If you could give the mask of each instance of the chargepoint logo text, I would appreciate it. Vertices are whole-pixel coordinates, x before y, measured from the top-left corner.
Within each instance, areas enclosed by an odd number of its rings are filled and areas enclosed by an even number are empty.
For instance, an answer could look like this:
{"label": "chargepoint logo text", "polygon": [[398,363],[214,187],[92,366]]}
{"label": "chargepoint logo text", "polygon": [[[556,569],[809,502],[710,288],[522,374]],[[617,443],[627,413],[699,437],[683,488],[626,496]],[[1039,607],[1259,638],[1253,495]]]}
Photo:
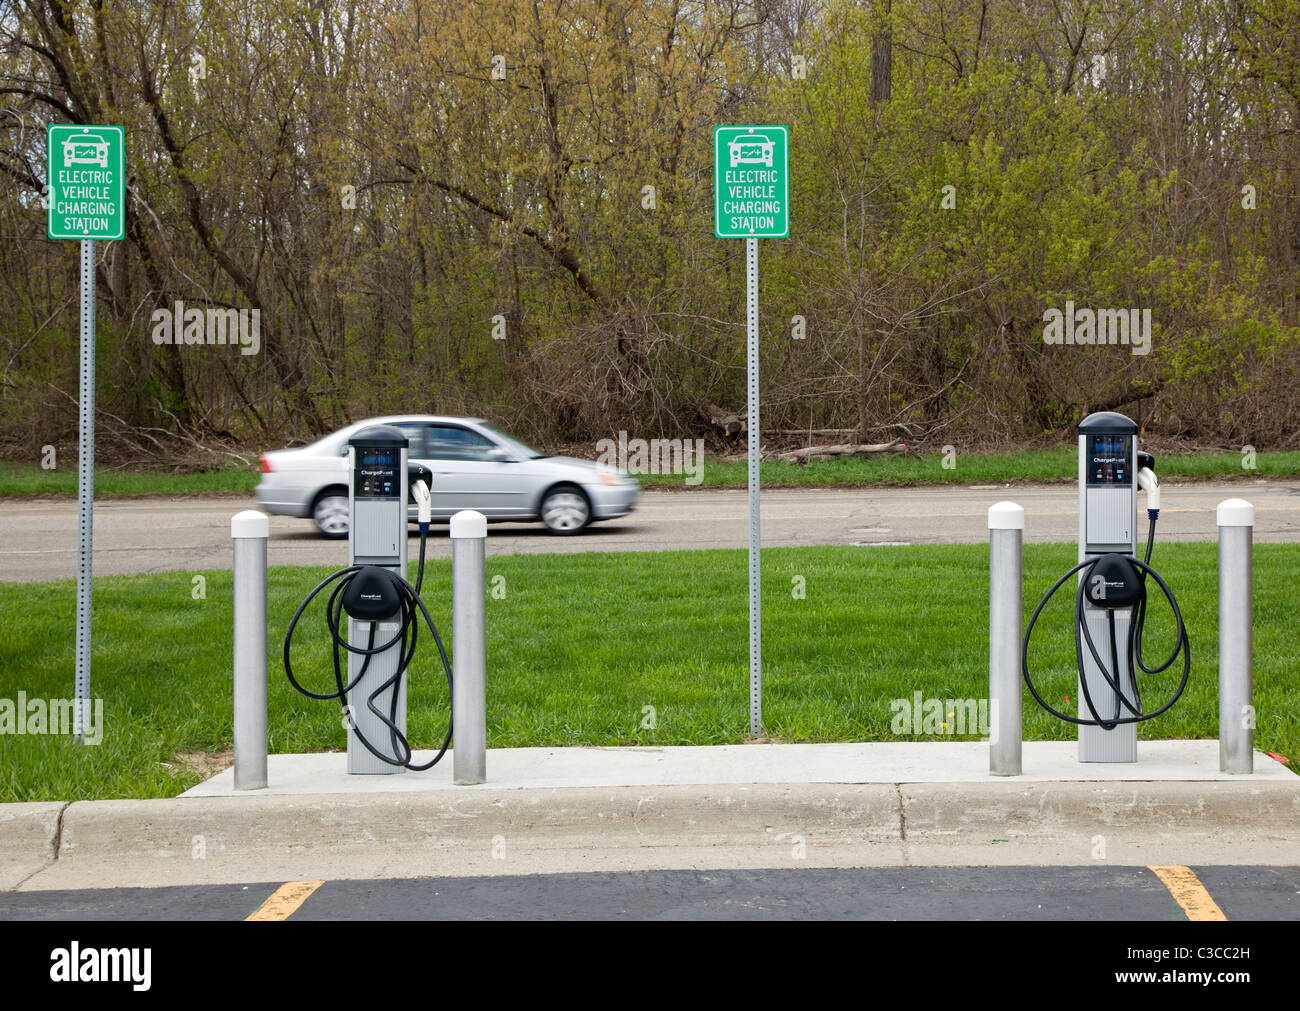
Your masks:
{"label": "chargepoint logo text", "polygon": [[38,735],[77,734],[78,728],[76,716],[79,708],[82,716],[81,724],[84,745],[99,745],[103,738],[103,698],[85,700],[28,698],[25,692],[19,691],[16,699],[0,698],[0,735]]}
{"label": "chargepoint logo text", "polygon": [[130,982],[134,991],[148,991],[151,986],[151,961],[152,953],[150,948],[83,948],[74,940],[67,948],[56,948],[51,953],[50,979],[54,982]]}
{"label": "chargepoint logo text", "polygon": [[1129,345],[1132,355],[1145,357],[1151,350],[1151,309],[1106,309],[1076,308],[1074,301],[1066,301],[1064,311],[1049,307],[1043,314],[1044,325],[1043,342],[1049,345]]}
{"label": "chargepoint logo text", "polygon": [[256,355],[260,350],[260,309],[246,309],[186,306],[179,299],[173,306],[154,310],[151,316],[151,337],[155,345],[195,346],[204,345],[239,346],[241,355]]}
{"label": "chargepoint logo text", "polygon": [[638,438],[629,439],[626,431],[620,431],[617,442],[612,439],[600,439],[596,445],[598,463],[634,474],[685,474],[687,485],[698,485],[703,481],[704,440],[660,439],[646,440]]}

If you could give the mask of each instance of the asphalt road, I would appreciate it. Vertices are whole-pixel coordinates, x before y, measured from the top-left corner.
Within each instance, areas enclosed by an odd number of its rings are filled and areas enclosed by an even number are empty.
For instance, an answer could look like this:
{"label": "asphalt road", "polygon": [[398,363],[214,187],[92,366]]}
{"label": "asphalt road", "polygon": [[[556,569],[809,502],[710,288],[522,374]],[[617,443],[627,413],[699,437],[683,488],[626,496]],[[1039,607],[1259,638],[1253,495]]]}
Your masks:
{"label": "asphalt road", "polygon": [[1095,866],[1055,867],[687,870],[245,884],[0,893],[0,920],[237,920],[252,919],[337,920],[503,920],[507,919],[776,920],[817,919],[860,920],[978,920],[1185,921],[1191,919],[1300,920],[1300,867],[1216,866],[1191,868],[1201,900],[1178,897],[1151,867]]}
{"label": "asphalt road", "polygon": [[[917,544],[985,541],[987,506],[1007,498],[1026,507],[1026,541],[1073,541],[1077,530],[1075,485],[1050,485],[768,490],[761,496],[764,546]],[[104,499],[95,508],[93,572],[98,575],[223,568],[231,566],[230,516],[253,505],[251,498]],[[593,525],[584,535],[557,538],[536,524],[494,524],[488,529],[490,554],[585,551],[741,548],[747,544],[746,493],[742,490],[648,491],[636,512],[624,519]],[[1256,504],[1256,541],[1300,541],[1300,481],[1249,480],[1226,483],[1170,483],[1164,488],[1159,534],[1165,540],[1210,540],[1216,536],[1214,509],[1222,499],[1241,496]],[[77,509],[73,499],[8,501],[0,509],[0,581],[27,581],[75,576]],[[269,550],[270,565],[346,565],[346,543],[318,538],[310,521],[272,517]],[[445,557],[450,553],[445,526],[432,529],[429,557]]]}

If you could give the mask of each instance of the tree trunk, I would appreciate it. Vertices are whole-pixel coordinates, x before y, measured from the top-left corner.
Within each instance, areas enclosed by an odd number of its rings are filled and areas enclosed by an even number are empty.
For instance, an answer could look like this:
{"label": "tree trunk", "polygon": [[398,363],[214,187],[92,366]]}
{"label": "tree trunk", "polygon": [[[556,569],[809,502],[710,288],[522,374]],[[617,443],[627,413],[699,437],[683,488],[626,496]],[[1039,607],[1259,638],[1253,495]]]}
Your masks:
{"label": "tree trunk", "polygon": [[[873,107],[887,103],[891,96],[892,68],[892,30],[889,22],[892,0],[880,0],[884,17],[880,29],[872,36],[871,79],[870,100]],[[859,322],[858,331],[858,353],[859,381],[857,402],[858,424],[858,436],[860,440],[865,439],[872,423],[869,400],[870,378],[868,374],[869,350],[869,327]]]}

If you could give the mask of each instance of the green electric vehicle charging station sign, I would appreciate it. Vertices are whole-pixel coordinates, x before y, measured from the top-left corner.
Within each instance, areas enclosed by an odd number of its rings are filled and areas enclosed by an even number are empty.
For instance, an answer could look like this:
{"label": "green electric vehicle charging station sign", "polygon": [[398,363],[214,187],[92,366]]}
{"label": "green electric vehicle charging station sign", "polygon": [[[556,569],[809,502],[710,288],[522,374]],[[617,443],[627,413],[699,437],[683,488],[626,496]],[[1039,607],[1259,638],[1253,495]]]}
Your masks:
{"label": "green electric vehicle charging station sign", "polygon": [[781,238],[789,235],[789,194],[788,135],[786,126],[717,126],[714,131],[715,151],[715,236],[719,238]]}
{"label": "green electric vehicle charging station sign", "polygon": [[79,240],[80,361],[78,439],[78,521],[76,630],[74,731],[78,740],[85,742],[90,702],[92,587],[92,560],[95,388],[96,242],[124,239],[125,205],[124,135],[122,126],[51,124],[47,126],[47,235],[54,240]]}
{"label": "green electric vehicle charging station sign", "polygon": [[124,237],[124,131],[118,126],[49,125],[47,129],[48,175],[48,235],[51,239],[120,240]]}
{"label": "green electric vehicle charging station sign", "polygon": [[759,238],[783,238],[789,235],[789,184],[788,131],[785,126],[755,125],[751,126],[714,126],[715,166],[714,236],[723,239],[745,239],[746,264],[747,471],[749,528],[748,566],[749,574],[749,681],[750,737],[762,737],[761,578],[760,467],[758,243]]}

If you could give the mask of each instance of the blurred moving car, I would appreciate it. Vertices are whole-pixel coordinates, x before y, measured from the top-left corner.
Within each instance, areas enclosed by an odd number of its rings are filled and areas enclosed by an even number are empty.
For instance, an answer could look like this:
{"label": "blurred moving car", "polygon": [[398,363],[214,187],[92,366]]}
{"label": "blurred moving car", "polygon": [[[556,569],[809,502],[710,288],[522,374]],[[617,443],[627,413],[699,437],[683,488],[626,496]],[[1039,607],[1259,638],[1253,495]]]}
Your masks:
{"label": "blurred moving car", "polygon": [[[633,510],[641,490],[638,482],[626,473],[589,460],[544,455],[482,420],[420,415],[376,417],[355,423],[303,448],[261,454],[262,477],[254,493],[261,508],[268,513],[311,518],[325,537],[346,538],[349,522],[347,442],[355,432],[373,425],[392,425],[409,437],[408,460],[428,467],[433,472],[432,503],[434,520],[447,520],[457,511],[474,508],[491,520],[540,521],[554,534],[577,534],[593,521],[625,516]],[[416,508],[411,504],[408,517],[414,522]]]}

